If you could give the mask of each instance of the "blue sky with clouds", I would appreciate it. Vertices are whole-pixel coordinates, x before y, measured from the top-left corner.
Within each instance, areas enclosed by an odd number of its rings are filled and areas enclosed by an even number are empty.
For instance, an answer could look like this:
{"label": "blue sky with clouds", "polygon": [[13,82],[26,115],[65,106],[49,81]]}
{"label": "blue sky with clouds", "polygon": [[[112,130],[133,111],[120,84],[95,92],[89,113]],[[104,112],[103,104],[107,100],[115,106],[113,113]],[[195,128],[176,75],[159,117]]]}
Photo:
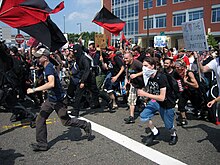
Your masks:
{"label": "blue sky with clouds", "polygon": [[[77,23],[81,23],[82,32],[83,31],[90,31],[88,32],[94,31],[98,31],[100,30],[99,26],[93,23],[92,22],[92,21],[96,14],[101,8],[101,0],[64,0],[64,2],[65,8],[61,11],[58,13],[51,15],[52,20],[59,26],[62,31],[63,31],[64,27],[64,14],[65,16],[65,30],[68,34],[69,32],[74,33],[79,33],[80,31],[80,25],[77,25]],[[46,1],[51,8],[53,8],[63,0],[46,0]]]}
{"label": "blue sky with clouds", "polygon": [[[65,8],[61,11],[55,14],[51,14],[51,19],[55,22],[62,32],[64,31],[64,14],[65,16],[65,32],[70,33],[79,33],[80,31],[80,26],[76,24],[78,23],[82,23],[81,24],[82,31],[87,31],[91,32],[93,31],[100,32],[100,27],[94,23],[92,23],[92,21],[96,14],[101,8],[101,0],[64,0],[64,1]],[[63,1],[63,0],[45,0],[49,6],[51,8],[55,8],[59,3]],[[0,26],[5,26],[5,24],[1,23],[0,22]]]}

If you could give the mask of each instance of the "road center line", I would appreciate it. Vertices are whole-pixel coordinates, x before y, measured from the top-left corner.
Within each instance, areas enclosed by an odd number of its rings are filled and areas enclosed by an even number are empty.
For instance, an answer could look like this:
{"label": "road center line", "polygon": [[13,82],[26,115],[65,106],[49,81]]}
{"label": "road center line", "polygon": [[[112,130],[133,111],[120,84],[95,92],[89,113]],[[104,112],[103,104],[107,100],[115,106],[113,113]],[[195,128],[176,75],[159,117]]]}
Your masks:
{"label": "road center line", "polygon": [[186,164],[180,161],[162,153],[151,148],[128,137],[117,132],[102,126],[87,119],[82,117],[78,118],[81,119],[91,122],[92,126],[92,129],[96,132],[101,134],[108,138],[125,147],[142,156],[158,164],[167,165],[186,165]]}

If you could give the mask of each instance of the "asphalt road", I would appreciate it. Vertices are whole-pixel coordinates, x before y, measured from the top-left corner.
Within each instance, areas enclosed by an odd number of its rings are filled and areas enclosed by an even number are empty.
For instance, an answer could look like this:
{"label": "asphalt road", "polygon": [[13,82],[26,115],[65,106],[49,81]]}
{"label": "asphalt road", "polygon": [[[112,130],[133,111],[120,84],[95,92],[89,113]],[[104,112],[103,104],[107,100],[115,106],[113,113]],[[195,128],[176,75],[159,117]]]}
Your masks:
{"label": "asphalt road", "polygon": [[[99,109],[82,111],[80,116],[93,122],[92,127],[94,128],[92,141],[87,141],[84,131],[77,128],[63,127],[55,112],[51,114],[50,118],[47,122],[48,126],[48,138],[50,149],[45,152],[33,152],[29,146],[30,143],[35,142],[35,129],[20,124],[20,122],[12,123],[9,120],[11,113],[0,111],[0,165],[29,165],[31,164],[36,165],[40,164],[49,165],[54,165],[58,164],[67,165],[71,164],[80,165],[146,165],[157,164],[158,160],[162,159],[161,154],[173,158],[181,163],[196,165],[203,164],[211,165],[216,164],[220,164],[220,127],[206,121],[198,120],[191,118],[188,125],[184,128],[176,126],[177,132],[179,139],[178,143],[174,146],[169,146],[168,142],[170,137],[168,131],[164,129],[164,125],[159,115],[154,116],[153,121],[160,130],[160,135],[156,144],[149,147],[143,145],[142,141],[147,135],[144,123],[139,122],[139,116],[134,124],[124,124],[123,119],[129,115],[129,111],[124,108],[119,108],[116,112],[111,114],[107,110]],[[170,163],[168,159],[159,164],[180,164],[178,163]],[[104,126],[98,130],[97,126]],[[116,134],[125,135],[122,137],[116,135]],[[146,151],[143,157],[142,151]],[[112,130],[115,133],[112,137]],[[121,138],[125,139],[120,143]],[[149,159],[150,156],[154,156],[153,158]],[[133,149],[129,148],[131,145]]]}

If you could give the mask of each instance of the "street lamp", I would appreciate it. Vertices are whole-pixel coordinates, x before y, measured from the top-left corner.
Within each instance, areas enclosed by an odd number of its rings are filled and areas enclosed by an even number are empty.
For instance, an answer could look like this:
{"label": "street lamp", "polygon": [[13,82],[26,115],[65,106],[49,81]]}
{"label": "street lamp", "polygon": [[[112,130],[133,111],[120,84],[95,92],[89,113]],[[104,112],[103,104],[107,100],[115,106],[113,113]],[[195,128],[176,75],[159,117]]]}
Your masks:
{"label": "street lamp", "polygon": [[82,30],[81,23],[77,23],[78,26],[79,24],[79,26],[80,34]]}
{"label": "street lamp", "polygon": [[64,35],[65,33],[65,15],[63,16],[64,22]]}

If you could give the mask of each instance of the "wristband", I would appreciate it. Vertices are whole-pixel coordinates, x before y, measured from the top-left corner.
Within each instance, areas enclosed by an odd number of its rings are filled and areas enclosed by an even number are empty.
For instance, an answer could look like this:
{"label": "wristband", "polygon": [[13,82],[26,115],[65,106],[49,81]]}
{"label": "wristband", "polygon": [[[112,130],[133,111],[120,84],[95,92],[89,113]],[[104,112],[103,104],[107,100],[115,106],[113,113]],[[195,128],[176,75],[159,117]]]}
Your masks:
{"label": "wristband", "polygon": [[33,92],[36,92],[35,88],[32,88]]}

